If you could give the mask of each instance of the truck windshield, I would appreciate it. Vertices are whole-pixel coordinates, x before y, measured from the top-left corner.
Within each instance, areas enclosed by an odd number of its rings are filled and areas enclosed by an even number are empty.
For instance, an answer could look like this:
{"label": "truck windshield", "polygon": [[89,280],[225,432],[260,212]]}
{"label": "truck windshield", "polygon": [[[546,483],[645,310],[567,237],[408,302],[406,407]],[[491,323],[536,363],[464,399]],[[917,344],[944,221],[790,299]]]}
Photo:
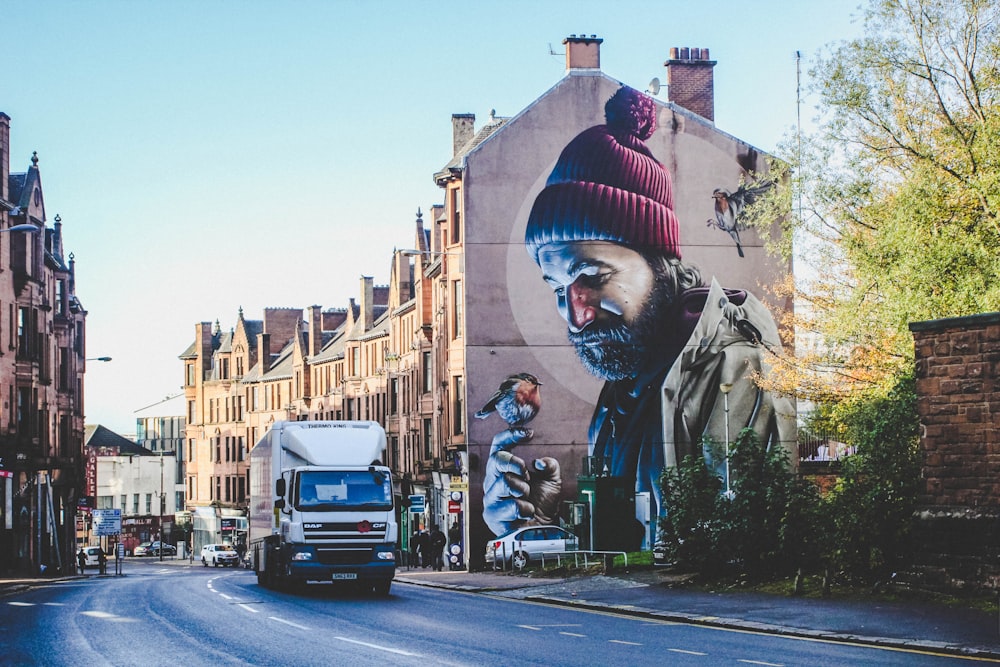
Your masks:
{"label": "truck windshield", "polygon": [[320,511],[366,509],[392,509],[392,494],[391,479],[386,474],[374,474],[367,470],[346,472],[318,471],[304,472],[299,475],[296,496],[296,508],[305,511]]}

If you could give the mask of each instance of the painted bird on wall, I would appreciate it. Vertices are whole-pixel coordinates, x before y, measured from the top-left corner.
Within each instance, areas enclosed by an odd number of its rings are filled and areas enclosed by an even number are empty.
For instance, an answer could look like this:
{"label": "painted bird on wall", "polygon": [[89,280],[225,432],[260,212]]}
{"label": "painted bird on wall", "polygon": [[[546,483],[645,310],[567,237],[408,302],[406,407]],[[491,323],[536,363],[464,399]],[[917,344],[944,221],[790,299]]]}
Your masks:
{"label": "painted bird on wall", "polygon": [[522,427],[533,419],[541,408],[541,398],[539,388],[542,384],[535,375],[523,372],[511,375],[504,380],[498,389],[480,410],[475,413],[475,418],[484,419],[496,411],[505,422],[514,427]]}
{"label": "painted bird on wall", "polygon": [[712,196],[715,201],[715,218],[707,221],[707,226],[713,226],[728,233],[734,240],[740,257],[745,257],[739,233],[748,227],[742,218],[745,208],[775,184],[768,180],[752,186],[740,185],[736,191],[731,193],[727,190],[720,188],[715,189]]}

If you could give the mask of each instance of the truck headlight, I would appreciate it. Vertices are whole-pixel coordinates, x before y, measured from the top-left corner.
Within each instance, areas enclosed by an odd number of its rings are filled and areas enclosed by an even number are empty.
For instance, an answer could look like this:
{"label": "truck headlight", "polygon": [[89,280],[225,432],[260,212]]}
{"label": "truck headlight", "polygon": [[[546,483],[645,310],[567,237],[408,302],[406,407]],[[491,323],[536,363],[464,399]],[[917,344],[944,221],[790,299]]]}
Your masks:
{"label": "truck headlight", "polygon": [[301,550],[293,553],[291,559],[293,561],[312,561],[314,558],[314,553],[310,550]]}
{"label": "truck headlight", "polygon": [[390,561],[395,561],[395,551],[385,548],[377,548],[376,557],[377,560]]}

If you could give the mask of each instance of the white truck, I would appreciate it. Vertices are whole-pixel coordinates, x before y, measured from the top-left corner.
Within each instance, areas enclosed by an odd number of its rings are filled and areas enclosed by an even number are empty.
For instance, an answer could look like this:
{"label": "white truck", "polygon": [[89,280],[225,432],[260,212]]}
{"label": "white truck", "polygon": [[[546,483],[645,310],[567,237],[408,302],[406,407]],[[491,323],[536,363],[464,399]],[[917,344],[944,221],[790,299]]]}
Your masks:
{"label": "white truck", "polygon": [[298,421],[275,422],[250,453],[250,519],[249,552],[259,585],[282,590],[311,581],[352,582],[379,595],[388,595],[395,572],[398,535],[391,472],[383,463],[387,437],[382,427],[374,421]]}

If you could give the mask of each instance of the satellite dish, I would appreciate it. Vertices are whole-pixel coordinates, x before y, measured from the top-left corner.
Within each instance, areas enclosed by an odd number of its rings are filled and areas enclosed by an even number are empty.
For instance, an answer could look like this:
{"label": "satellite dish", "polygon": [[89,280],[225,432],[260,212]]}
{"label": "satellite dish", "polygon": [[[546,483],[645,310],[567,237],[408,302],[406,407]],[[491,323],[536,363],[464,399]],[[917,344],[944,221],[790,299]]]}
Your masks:
{"label": "satellite dish", "polygon": [[658,77],[654,77],[648,85],[647,92],[655,96],[659,93],[661,87],[661,83]]}

